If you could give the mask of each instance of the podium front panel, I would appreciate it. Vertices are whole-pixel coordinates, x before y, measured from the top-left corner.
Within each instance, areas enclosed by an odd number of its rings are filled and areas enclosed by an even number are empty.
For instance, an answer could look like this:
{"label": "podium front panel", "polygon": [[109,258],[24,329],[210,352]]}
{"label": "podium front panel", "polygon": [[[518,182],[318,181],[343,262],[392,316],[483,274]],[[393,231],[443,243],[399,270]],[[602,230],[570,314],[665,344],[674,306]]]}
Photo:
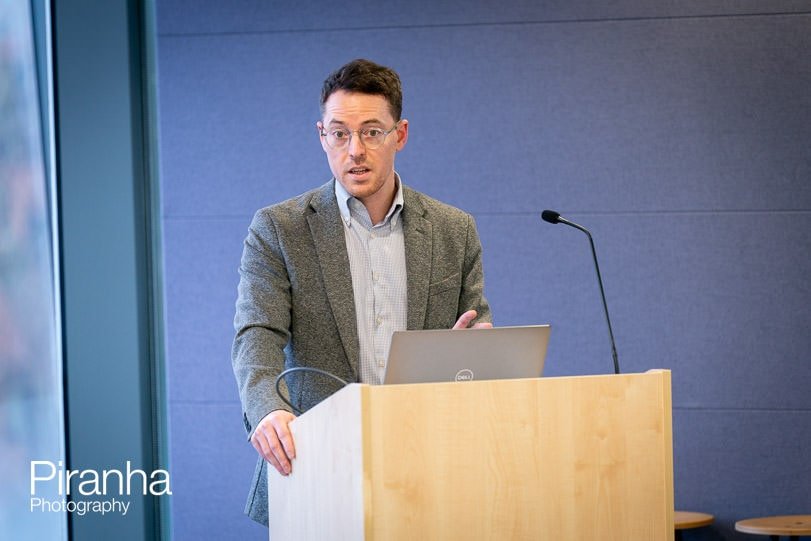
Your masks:
{"label": "podium front panel", "polygon": [[[293,474],[280,482],[271,481],[271,520],[293,521],[294,529],[270,529],[282,539],[472,539],[661,540],[673,538],[672,437],[670,374],[667,370],[640,374],[382,386],[352,385],[293,422],[298,454]],[[301,530],[303,516],[307,517],[306,532]]]}

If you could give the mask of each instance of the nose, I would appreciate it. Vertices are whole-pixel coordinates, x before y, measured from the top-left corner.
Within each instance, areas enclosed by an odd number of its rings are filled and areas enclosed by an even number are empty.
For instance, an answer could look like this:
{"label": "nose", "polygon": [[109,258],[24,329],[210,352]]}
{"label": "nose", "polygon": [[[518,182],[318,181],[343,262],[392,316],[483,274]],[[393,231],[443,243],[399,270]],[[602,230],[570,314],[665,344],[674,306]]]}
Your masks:
{"label": "nose", "polygon": [[360,132],[354,132],[350,134],[350,139],[348,145],[348,151],[351,158],[356,160],[365,156],[366,149],[360,136]]}

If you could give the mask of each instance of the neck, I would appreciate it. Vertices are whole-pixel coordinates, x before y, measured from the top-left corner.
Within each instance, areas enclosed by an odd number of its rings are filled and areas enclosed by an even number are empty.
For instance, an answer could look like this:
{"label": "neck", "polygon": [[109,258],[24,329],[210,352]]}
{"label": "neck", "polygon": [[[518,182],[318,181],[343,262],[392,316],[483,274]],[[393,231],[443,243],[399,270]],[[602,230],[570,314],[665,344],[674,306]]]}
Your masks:
{"label": "neck", "polygon": [[391,182],[387,182],[375,193],[361,200],[367,211],[373,225],[377,225],[383,221],[390,208],[393,203],[397,189],[397,183],[393,173]]}

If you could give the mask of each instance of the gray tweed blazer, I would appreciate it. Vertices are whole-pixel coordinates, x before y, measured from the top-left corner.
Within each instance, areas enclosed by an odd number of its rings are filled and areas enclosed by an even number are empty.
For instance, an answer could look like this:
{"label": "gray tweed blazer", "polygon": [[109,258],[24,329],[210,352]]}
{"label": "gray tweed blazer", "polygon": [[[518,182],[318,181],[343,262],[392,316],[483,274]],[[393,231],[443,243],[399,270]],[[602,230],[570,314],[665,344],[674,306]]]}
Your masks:
{"label": "gray tweed blazer", "polygon": [[[277,396],[274,387],[275,377],[285,369],[296,366],[309,366],[328,371],[347,381],[358,381],[359,345],[351,276],[340,214],[332,180],[325,185],[284,202],[261,209],[254,216],[244,243],[234,323],[236,333],[232,350],[232,364],[238,385],[243,412],[243,422],[249,438],[258,422],[271,411],[289,408]],[[404,186],[402,217],[406,256],[408,329],[450,328],[462,313],[470,309],[478,310],[478,321],[491,321],[490,308],[484,296],[480,242],[472,216]],[[300,373],[286,380],[289,396],[299,410],[305,411],[338,389],[330,380]],[[268,524],[266,462],[259,458],[245,511],[257,522]]]}

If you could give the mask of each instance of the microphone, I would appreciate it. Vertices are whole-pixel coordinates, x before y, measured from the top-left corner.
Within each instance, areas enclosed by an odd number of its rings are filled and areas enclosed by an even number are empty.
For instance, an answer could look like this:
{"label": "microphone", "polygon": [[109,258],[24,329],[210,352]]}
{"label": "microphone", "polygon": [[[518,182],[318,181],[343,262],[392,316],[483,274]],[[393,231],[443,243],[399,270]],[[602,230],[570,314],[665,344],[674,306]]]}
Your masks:
{"label": "microphone", "polygon": [[544,210],[540,216],[543,220],[552,224],[556,224],[561,223],[572,227],[585,233],[589,239],[599,286],[603,306],[608,328],[614,366],[614,373],[619,374],[620,372],[615,342],[606,301],[598,262],[595,248],[591,233],[585,228],[560,216],[558,212],[551,210]]}

